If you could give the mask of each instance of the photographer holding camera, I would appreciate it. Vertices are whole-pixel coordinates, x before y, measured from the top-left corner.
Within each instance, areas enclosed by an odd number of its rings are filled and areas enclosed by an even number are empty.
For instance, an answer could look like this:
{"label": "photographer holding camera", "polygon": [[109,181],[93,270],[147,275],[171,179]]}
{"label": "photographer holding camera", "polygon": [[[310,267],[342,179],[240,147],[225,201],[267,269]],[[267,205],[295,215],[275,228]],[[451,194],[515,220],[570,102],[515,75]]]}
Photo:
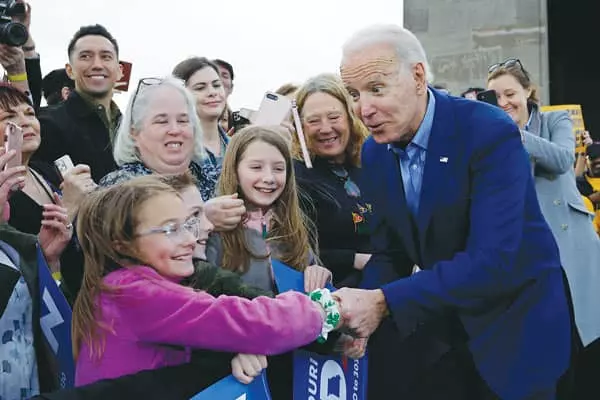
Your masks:
{"label": "photographer holding camera", "polygon": [[41,98],[41,83],[42,77],[39,56],[35,50],[35,43],[30,33],[31,13],[31,6],[22,0],[0,0],[0,64],[5,68],[7,80],[15,87],[25,93],[31,98],[36,109],[39,109]]}

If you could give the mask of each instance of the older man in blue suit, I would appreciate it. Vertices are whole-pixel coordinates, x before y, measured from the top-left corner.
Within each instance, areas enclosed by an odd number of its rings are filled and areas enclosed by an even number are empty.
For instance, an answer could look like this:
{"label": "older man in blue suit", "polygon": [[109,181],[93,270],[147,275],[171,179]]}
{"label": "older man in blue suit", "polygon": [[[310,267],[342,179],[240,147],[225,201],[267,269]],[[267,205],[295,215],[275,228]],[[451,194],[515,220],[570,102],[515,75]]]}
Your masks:
{"label": "older man in blue suit", "polygon": [[380,247],[364,276],[376,289],[342,289],[337,292],[347,325],[362,337],[371,336],[382,322],[392,324],[395,330],[394,341],[412,343],[405,355],[413,358],[417,349],[422,349],[419,360],[411,377],[412,381],[402,399],[555,399],[559,380],[568,369],[572,348],[572,319],[567,290],[556,243],[538,207],[529,159],[523,147],[519,129],[501,110],[481,102],[451,97],[427,86],[431,77],[425,53],[418,39],[408,30],[394,26],[374,26],[358,32],[345,44],[340,71],[358,114],[373,134],[362,148],[363,193],[371,202],[375,216],[374,244]]}

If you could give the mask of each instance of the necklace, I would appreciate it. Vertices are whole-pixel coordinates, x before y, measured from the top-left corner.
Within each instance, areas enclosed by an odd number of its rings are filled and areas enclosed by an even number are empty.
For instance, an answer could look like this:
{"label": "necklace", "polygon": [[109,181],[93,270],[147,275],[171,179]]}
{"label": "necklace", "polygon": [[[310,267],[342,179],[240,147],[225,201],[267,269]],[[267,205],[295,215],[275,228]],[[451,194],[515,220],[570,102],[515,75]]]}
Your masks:
{"label": "necklace", "polygon": [[350,177],[348,172],[344,166],[335,164],[331,166],[331,170],[334,175],[343,183],[344,191],[345,189],[347,195],[352,198],[360,198],[361,196],[360,188],[358,186]]}

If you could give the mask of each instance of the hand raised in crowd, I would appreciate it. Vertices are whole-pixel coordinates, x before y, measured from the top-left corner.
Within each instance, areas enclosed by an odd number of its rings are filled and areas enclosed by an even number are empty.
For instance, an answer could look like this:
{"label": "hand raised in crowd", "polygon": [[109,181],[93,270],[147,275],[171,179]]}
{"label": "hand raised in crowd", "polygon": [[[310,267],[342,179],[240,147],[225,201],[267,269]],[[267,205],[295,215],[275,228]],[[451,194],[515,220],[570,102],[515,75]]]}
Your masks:
{"label": "hand raised in crowd", "polygon": [[22,49],[18,47],[14,47],[4,44],[0,44],[0,64],[6,71],[7,75],[16,75],[26,73],[24,53]]}
{"label": "hand raised in crowd", "polygon": [[57,264],[63,251],[71,239],[73,232],[73,227],[68,215],[67,209],[64,207],[59,195],[54,192],[54,198],[55,204],[45,204],[42,216],[41,226],[38,238],[39,242],[47,261],[49,265]]}
{"label": "hand raised in crowd", "polygon": [[16,3],[20,3],[24,5],[25,9],[25,13],[23,14],[15,15],[11,17],[12,21],[15,22],[23,24],[27,29],[28,31],[30,30],[31,20],[31,5],[23,0],[16,0]]}
{"label": "hand raised in crowd", "polygon": [[341,334],[335,345],[334,350],[348,357],[353,359],[357,359],[361,358],[365,355],[367,347],[368,339],[366,338],[355,338],[349,335],[345,334]]}
{"label": "hand raised in crowd", "polygon": [[387,306],[384,294],[381,290],[370,290],[346,288],[342,288],[332,293],[332,296],[339,301],[341,314],[344,325],[355,337],[362,338],[368,338],[377,329],[387,312]]}
{"label": "hand raised in crowd", "polygon": [[9,220],[9,207],[8,202],[11,192],[24,189],[25,181],[26,167],[22,166],[18,166],[5,169],[5,164],[16,156],[16,153],[13,149],[6,153],[4,148],[0,146],[0,214],[3,223]]}
{"label": "hand raised in crowd", "polygon": [[231,360],[232,374],[240,383],[247,384],[252,382],[256,376],[259,376],[262,370],[266,369],[268,365],[266,356],[262,355],[238,354]]}
{"label": "hand raised in crowd", "polygon": [[91,178],[91,170],[89,166],[82,164],[80,164],[70,169],[64,176],[64,179],[61,188],[63,195],[62,201],[69,212],[69,218],[72,221],[77,213],[78,206],[85,195],[96,189],[97,185]]}
{"label": "hand raised in crowd", "polygon": [[587,146],[593,144],[593,140],[590,135],[589,131],[583,131],[582,138],[582,142],[584,146]]}
{"label": "hand raised in crowd", "polygon": [[307,267],[304,271],[304,288],[307,293],[311,292],[314,290],[324,288],[327,283],[332,281],[332,275],[331,271],[324,267],[317,265],[312,265]]}
{"label": "hand raised in crowd", "polygon": [[246,211],[243,200],[238,198],[238,193],[216,197],[209,200],[205,203],[205,212],[208,219],[215,227],[215,231],[228,231],[233,229],[238,225],[239,225]]}

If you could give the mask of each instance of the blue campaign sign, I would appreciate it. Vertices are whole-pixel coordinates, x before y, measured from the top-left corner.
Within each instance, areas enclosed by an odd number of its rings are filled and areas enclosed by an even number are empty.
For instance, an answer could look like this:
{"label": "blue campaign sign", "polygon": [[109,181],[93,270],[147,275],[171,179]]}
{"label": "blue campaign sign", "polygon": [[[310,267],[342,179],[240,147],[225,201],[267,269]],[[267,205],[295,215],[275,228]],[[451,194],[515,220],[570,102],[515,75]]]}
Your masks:
{"label": "blue campaign sign", "polygon": [[241,383],[231,375],[219,381],[203,391],[194,396],[191,400],[213,400],[217,399],[222,400],[271,400],[270,393],[264,371],[260,376],[254,379],[250,384],[246,385]]}
{"label": "blue campaign sign", "polygon": [[368,370],[367,355],[358,360],[350,359],[344,356],[333,357],[329,355],[322,355],[298,349],[294,354],[294,400],[365,400],[367,395],[367,384]]}
{"label": "blue campaign sign", "polygon": [[[275,283],[279,293],[281,293],[292,290],[295,291],[304,292],[304,275],[300,272],[292,268],[278,260],[272,259],[271,261]],[[332,291],[336,290],[332,285],[328,284],[326,287]]]}
{"label": "blue campaign sign", "polygon": [[[354,360],[341,355],[323,355],[303,350],[296,350],[294,354],[294,361],[293,370],[294,382],[293,386],[294,400],[365,400],[367,395],[368,367],[368,356],[366,355],[360,359]],[[302,273],[297,271],[277,260],[272,260],[272,265],[275,282],[280,293],[291,290],[304,292],[304,278]],[[336,290],[331,286],[327,285],[331,291]]]}
{"label": "blue campaign sign", "polygon": [[60,289],[53,278],[42,251],[38,244],[37,253],[39,279],[40,301],[41,305],[40,314],[40,320],[41,328],[55,358],[59,369],[58,374],[58,381],[61,388],[69,388],[74,386],[75,368],[74,360],[72,351],[71,328],[72,311],[68,303]]}

